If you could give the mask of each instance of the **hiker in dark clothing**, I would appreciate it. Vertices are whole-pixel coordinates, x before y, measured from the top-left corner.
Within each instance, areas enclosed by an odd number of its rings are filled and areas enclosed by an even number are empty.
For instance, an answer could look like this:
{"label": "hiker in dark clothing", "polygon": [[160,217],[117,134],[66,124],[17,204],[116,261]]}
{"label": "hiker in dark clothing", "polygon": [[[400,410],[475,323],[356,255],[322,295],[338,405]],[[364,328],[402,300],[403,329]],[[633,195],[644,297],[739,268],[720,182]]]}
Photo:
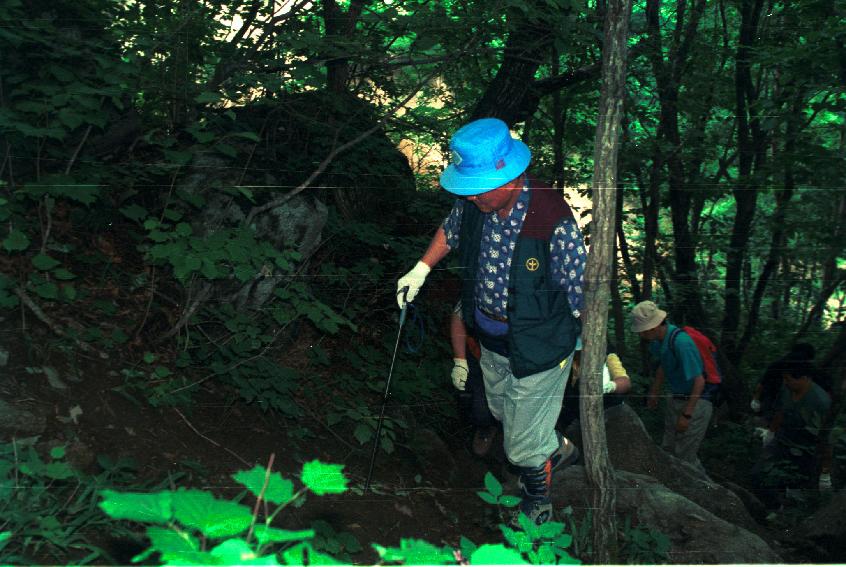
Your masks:
{"label": "hiker in dark clothing", "polygon": [[783,385],[782,368],[787,360],[811,361],[815,353],[813,346],[807,343],[796,343],[789,352],[768,366],[758,383],[754,392],[750,406],[753,411],[760,414],[769,422],[775,414]]}
{"label": "hiker in dark clothing", "polygon": [[[618,356],[609,348],[605,363],[603,367],[603,407],[608,408],[621,404],[623,400],[623,395],[629,392],[631,388],[631,381]],[[557,430],[564,432],[574,422],[580,420],[580,398],[579,379],[581,375],[581,367],[580,363],[582,346],[580,339],[576,347],[571,375],[570,379],[565,390],[563,407],[556,426]]]}
{"label": "hiker in dark clothing", "polygon": [[[815,350],[812,344],[804,343],[796,343],[786,355],[769,365],[757,385],[750,404],[751,409],[756,413],[760,413],[765,422],[769,423],[778,411],[784,382],[782,376],[784,368],[789,366],[793,362],[812,363],[815,356]],[[821,371],[813,367],[809,367],[808,371],[812,373],[811,379],[827,393],[831,394],[831,378]]]}
{"label": "hiker in dark clothing", "polygon": [[479,361],[481,353],[478,341],[467,333],[467,329],[461,317],[461,302],[459,301],[450,317],[450,337],[453,354],[453,368],[451,372],[452,383],[459,392],[459,405],[474,427],[472,446],[473,453],[481,457],[486,456],[490,450],[497,428],[497,423],[490,411],[485,393],[482,371]]}
{"label": "hiker in dark clothing", "polygon": [[772,489],[804,487],[815,478],[818,464],[816,453],[817,444],[821,435],[820,426],[831,406],[830,396],[812,380],[816,369],[810,363],[800,360],[784,360],[781,369],[784,386],[781,392],[778,408],[768,428],[761,432],[764,445],[763,459],[752,470],[761,487]]}

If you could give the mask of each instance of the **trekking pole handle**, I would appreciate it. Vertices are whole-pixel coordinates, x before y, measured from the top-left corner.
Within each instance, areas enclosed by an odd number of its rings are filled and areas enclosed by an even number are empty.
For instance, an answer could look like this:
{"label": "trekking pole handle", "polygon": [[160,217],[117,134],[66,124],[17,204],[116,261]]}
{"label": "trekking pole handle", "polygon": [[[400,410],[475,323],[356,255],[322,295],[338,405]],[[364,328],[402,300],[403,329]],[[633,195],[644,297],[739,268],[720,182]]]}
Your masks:
{"label": "trekking pole handle", "polygon": [[404,324],[406,318],[408,305],[407,296],[410,289],[409,286],[404,286],[400,291],[403,297],[403,305],[400,316],[399,321],[399,326],[401,329]]}

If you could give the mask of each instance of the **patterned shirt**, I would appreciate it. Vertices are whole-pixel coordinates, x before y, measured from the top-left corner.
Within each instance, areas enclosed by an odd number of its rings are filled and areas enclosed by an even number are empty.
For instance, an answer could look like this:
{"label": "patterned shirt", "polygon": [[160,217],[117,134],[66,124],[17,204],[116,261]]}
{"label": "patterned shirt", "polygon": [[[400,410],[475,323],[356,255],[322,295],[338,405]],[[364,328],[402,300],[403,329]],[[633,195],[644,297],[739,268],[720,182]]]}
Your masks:
{"label": "patterned shirt", "polygon": [[[476,280],[475,296],[478,307],[499,317],[507,317],[508,284],[513,252],[528,210],[530,191],[525,186],[508,216],[502,220],[496,211],[484,215],[478,274]],[[556,227],[550,239],[550,261],[553,276],[562,289],[566,289],[573,315],[578,317],[583,307],[583,279],[586,251],[578,224],[573,218],[563,218]],[[458,248],[460,227],[465,200],[458,198],[443,225],[447,245],[452,249]]]}

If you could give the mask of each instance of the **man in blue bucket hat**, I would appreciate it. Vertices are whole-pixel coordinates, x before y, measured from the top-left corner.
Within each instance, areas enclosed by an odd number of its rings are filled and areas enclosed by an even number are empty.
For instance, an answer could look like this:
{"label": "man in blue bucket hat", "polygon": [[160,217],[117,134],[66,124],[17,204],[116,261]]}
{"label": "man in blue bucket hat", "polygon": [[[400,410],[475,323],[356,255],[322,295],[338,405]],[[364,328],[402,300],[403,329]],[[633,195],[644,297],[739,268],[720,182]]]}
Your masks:
{"label": "man in blue bucket hat", "polygon": [[439,177],[442,187],[459,197],[416,267],[398,281],[397,296],[400,305],[413,300],[433,266],[457,247],[462,273],[462,318],[480,340],[483,376],[488,403],[495,418],[502,422],[506,457],[518,468],[522,500],[519,509],[538,525],[552,518],[550,492],[552,469],[577,461],[579,450],[555,429],[581,326],[579,316],[583,306],[582,280],[586,254],[579,226],[560,192],[540,184],[526,173],[532,154],[526,145],[512,137],[504,121],[487,117],[470,123],[458,130],[451,139],[452,162]]}

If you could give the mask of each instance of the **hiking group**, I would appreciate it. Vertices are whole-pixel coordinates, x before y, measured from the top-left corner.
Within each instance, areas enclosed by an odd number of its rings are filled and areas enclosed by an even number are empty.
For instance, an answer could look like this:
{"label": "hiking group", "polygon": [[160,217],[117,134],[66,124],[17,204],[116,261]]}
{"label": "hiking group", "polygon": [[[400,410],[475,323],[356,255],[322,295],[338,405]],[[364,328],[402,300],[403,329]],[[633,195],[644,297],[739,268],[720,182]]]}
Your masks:
{"label": "hiking group", "polygon": [[[462,286],[450,323],[454,362],[451,378],[455,387],[465,394],[475,428],[473,451],[485,455],[501,425],[504,454],[518,472],[521,497],[519,511],[540,525],[553,517],[550,495],[552,470],[577,462],[580,451],[561,432],[578,417],[578,363],[584,314],[583,277],[587,252],[577,220],[560,192],[543,184],[527,172],[532,153],[525,144],[513,137],[504,121],[487,117],[470,123],[456,131],[450,141],[451,163],[440,175],[441,186],[458,198],[415,267],[397,281],[397,300],[400,308],[413,301],[432,268],[456,249]],[[715,346],[703,335],[691,327],[680,328],[667,321],[667,313],[649,300],[636,305],[631,313],[631,330],[647,341],[659,365],[648,397],[648,407],[656,407],[662,385],[666,382],[670,392],[664,421],[663,448],[704,472],[696,454],[708,428],[721,379],[714,356]],[[618,357],[609,353],[603,373],[603,391],[608,403],[631,388],[631,382]]]}

